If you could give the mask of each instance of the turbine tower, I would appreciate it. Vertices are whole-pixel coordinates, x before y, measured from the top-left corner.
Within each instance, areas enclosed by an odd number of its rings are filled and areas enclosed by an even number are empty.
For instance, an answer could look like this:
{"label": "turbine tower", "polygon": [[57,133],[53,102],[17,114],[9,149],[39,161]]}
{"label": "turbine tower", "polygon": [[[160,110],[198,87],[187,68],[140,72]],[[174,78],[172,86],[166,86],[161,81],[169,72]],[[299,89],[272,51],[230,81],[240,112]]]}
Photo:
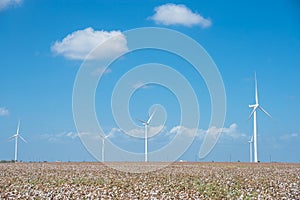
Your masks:
{"label": "turbine tower", "polygon": [[102,162],[106,161],[105,160],[104,158],[104,154],[105,146],[104,148],[105,142],[105,140],[112,135],[109,135],[111,134],[107,135],[103,137],[102,138]]}
{"label": "turbine tower", "polygon": [[249,143],[250,150],[249,148],[250,152],[250,163],[254,162],[253,161],[253,157],[252,159],[253,154],[252,150],[253,140],[253,136],[252,136],[250,141],[248,141]]}
{"label": "turbine tower", "polygon": [[19,134],[20,126],[20,122],[19,120],[17,130],[16,134],[15,134],[8,139],[13,139],[14,137],[15,141],[15,150],[14,161],[17,162],[18,160],[18,138],[19,138],[25,142],[26,143],[28,142]]}
{"label": "turbine tower", "polygon": [[257,109],[259,109],[264,113],[270,117],[272,116],[264,110],[259,104],[258,99],[258,88],[257,84],[256,73],[255,74],[255,104],[251,105],[249,105],[250,108],[254,108],[253,109],[249,117],[249,120],[253,115],[253,122],[254,120],[253,127],[253,134],[254,152],[254,162],[258,162],[257,149],[257,112],[256,114]]}
{"label": "turbine tower", "polygon": [[155,109],[150,116],[147,121],[144,121],[139,119],[140,123],[141,121],[144,126],[145,128],[145,162],[148,162],[148,127],[156,111]]}

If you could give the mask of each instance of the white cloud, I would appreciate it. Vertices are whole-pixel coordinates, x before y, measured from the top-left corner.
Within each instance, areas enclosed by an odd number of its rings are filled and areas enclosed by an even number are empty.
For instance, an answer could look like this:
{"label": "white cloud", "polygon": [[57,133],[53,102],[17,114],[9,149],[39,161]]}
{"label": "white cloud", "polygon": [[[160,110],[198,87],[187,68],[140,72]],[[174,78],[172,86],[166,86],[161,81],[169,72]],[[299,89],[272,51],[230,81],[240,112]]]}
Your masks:
{"label": "white cloud", "polygon": [[78,137],[78,133],[74,132],[68,132],[64,133],[65,138],[66,137],[70,137],[68,138],[74,139]]}
{"label": "white cloud", "polygon": [[95,76],[99,76],[105,74],[111,73],[113,71],[109,68],[107,68],[105,69],[104,67],[100,67],[98,68],[92,72],[92,75]]}
{"label": "white cloud", "polygon": [[[153,137],[160,133],[162,133],[167,136],[171,138],[175,135],[178,134],[182,136],[183,137],[196,137],[200,139],[202,139],[208,134],[217,136],[220,133],[222,133],[221,136],[224,139],[247,139],[247,135],[239,131],[238,128],[237,124],[233,123],[228,127],[221,128],[217,128],[213,126],[209,128],[206,130],[202,129],[190,128],[183,126],[175,126],[167,131],[167,127],[162,125],[156,126],[149,126],[148,129],[148,137]],[[121,129],[117,128],[113,128],[109,133],[109,135],[114,136],[127,135],[127,134],[138,138],[144,138],[145,131],[143,127],[139,128],[138,128],[130,130],[125,134]]]}
{"label": "white cloud", "polygon": [[45,134],[41,135],[41,138],[54,143],[63,141],[67,140],[72,139],[72,140],[77,138],[78,136],[79,138],[79,134],[75,132],[69,131],[71,132],[63,132],[55,134]]}
{"label": "white cloud", "polygon": [[218,128],[213,126],[207,129],[208,130],[200,129],[198,130],[194,128],[189,128],[182,126],[178,126],[174,127],[170,130],[169,134],[181,134],[190,137],[194,137],[196,133],[196,135],[197,137],[202,138],[207,134],[213,135],[217,136],[220,132],[224,138],[229,138],[236,139],[245,138],[246,136],[246,134],[240,132],[239,133],[237,124],[233,123],[227,129],[226,127],[222,128]]}
{"label": "white cloud", "polygon": [[299,137],[299,134],[295,132],[293,133],[287,134],[280,136],[280,140],[293,140]]}
{"label": "white cloud", "polygon": [[194,13],[188,8],[184,5],[180,4],[179,5],[173,4],[165,4],[155,8],[155,13],[150,19],[154,20],[157,24],[170,25],[181,25],[190,27],[191,26],[195,25],[199,25],[203,28],[206,28],[212,25],[210,20],[205,18],[199,14],[195,13]]}
{"label": "white cloud", "polygon": [[[202,139],[208,134],[217,136],[221,132],[221,138],[225,139],[244,139],[248,136],[238,131],[238,126],[234,123],[227,127],[221,128],[217,128],[213,126],[207,129],[208,130],[200,129],[190,128],[182,126],[176,126],[168,130],[166,126],[161,125],[157,126],[148,126],[148,137],[154,139],[154,136],[157,136],[157,134],[162,133],[170,139],[173,135],[178,134],[183,137],[192,137],[196,136],[197,138]],[[79,137],[85,137],[92,138],[95,140],[101,139],[101,136],[97,133],[93,133],[83,132],[79,133],[70,131],[71,132],[63,132],[55,134],[46,134],[42,135],[42,138],[47,140],[50,142],[60,142],[71,139],[75,139]],[[126,135],[121,129],[117,128],[112,128],[108,134],[109,138],[113,138],[123,136],[129,137],[144,138],[145,131],[144,126],[140,128],[136,128],[131,130],[129,130]]]}
{"label": "white cloud", "polygon": [[238,125],[235,123],[234,123],[229,126],[231,127],[220,129],[220,130],[223,134],[223,135],[231,138],[234,139],[246,138],[247,136],[246,134],[242,133],[238,130]]}
{"label": "white cloud", "polygon": [[150,86],[141,82],[142,81],[139,81],[135,83],[132,87],[135,89],[140,89],[138,88],[142,89],[146,89],[150,88]]}
{"label": "white cloud", "polygon": [[[145,136],[145,131],[144,127],[140,127],[142,128],[138,128],[132,129],[130,130],[125,133],[120,129],[116,128],[111,129],[110,134],[109,132],[110,137],[112,137],[116,135],[124,135],[133,137],[138,138],[144,138]],[[162,125],[158,125],[160,126],[148,126],[148,137],[150,138],[160,133],[165,131],[166,130],[164,126]]]}
{"label": "white cloud", "polygon": [[9,115],[9,110],[8,109],[4,107],[0,107],[0,116],[5,116]]}
{"label": "white cloud", "polygon": [[[165,130],[165,127],[162,125],[158,126],[148,126],[148,136],[149,138],[154,136]],[[145,129],[143,128],[139,128],[135,129],[128,131],[128,134],[134,137],[140,138],[144,138],[145,136]]]}
{"label": "white cloud", "polygon": [[9,7],[13,6],[17,6],[21,4],[22,2],[22,0],[0,0],[0,11],[1,11]]}
{"label": "white cloud", "polygon": [[194,137],[196,133],[198,137],[202,136],[204,134],[203,130],[198,130],[194,128],[189,128],[182,126],[176,126],[172,128],[169,132],[169,134],[173,135],[174,134],[180,134],[184,135],[188,137]]}
{"label": "white cloud", "polygon": [[[94,30],[94,29],[90,27],[83,30],[79,30],[72,33],[68,35],[61,41],[56,41],[51,47],[52,52],[59,55],[63,55],[65,58],[77,60],[90,59],[105,59],[110,58],[125,52],[128,51],[127,41],[124,35],[119,31],[113,31],[109,32],[101,30],[101,31]],[[99,44],[103,44],[100,48],[96,48]]]}
{"label": "white cloud", "polygon": [[110,137],[114,137],[115,135],[115,133],[120,132],[122,131],[118,128],[112,128],[108,135]]}
{"label": "white cloud", "polygon": [[100,133],[96,132],[98,133],[88,132],[81,132],[77,135],[82,139],[84,138],[87,139],[95,140],[99,140],[103,139],[103,137],[109,138],[113,138],[114,137],[116,133],[120,133],[121,131],[120,129],[116,128],[112,128],[109,133],[103,136]]}

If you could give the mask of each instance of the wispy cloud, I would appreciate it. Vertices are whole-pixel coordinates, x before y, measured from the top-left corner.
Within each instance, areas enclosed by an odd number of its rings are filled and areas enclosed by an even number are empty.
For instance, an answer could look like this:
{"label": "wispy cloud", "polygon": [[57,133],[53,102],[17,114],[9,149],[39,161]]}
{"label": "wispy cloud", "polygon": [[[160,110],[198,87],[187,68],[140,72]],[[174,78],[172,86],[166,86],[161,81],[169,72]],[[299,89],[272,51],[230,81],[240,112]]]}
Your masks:
{"label": "wispy cloud", "polygon": [[300,138],[299,135],[300,137],[300,134],[296,132],[288,134],[285,134],[279,137],[281,138],[278,139],[282,140],[286,140],[285,141],[289,140],[293,140],[297,138],[299,138]]}
{"label": "wispy cloud", "polygon": [[[148,131],[147,133],[149,138],[152,137],[161,132],[164,132],[165,131],[165,127],[162,125],[158,126],[150,126],[148,127]],[[140,138],[144,138],[145,136],[145,129],[143,128],[136,128],[138,129],[133,129],[129,131],[128,130],[128,134],[134,137]]]}
{"label": "wispy cloud", "polygon": [[0,107],[0,116],[5,116],[9,115],[9,110],[8,109],[4,107]]}
{"label": "wispy cloud", "polygon": [[[239,139],[247,139],[247,135],[238,131],[238,125],[234,123],[227,127],[221,128],[211,127],[206,130],[204,129],[199,129],[189,128],[182,126],[176,126],[168,130],[164,125],[156,126],[148,126],[148,137],[154,139],[153,137],[160,133],[168,137],[171,139],[174,135],[179,134],[183,137],[196,137],[202,139],[208,134],[212,135],[216,135],[222,133],[223,140],[230,139],[238,140]],[[98,133],[89,133],[85,132],[79,133],[71,131],[67,132],[62,132],[54,134],[45,134],[41,135],[41,138],[50,142],[56,143],[59,142],[64,142],[68,140],[72,140],[76,139],[80,137],[86,137],[90,138],[92,137],[96,140],[101,139],[101,135]],[[108,133],[109,138],[117,138],[121,136],[140,138],[144,138],[145,131],[143,127],[130,130],[125,134],[121,129],[117,128],[112,128]],[[282,138],[294,137],[298,137],[298,134],[287,135],[282,137]]]}
{"label": "wispy cloud", "polygon": [[95,76],[99,76],[105,74],[111,73],[113,71],[109,68],[107,68],[105,69],[104,67],[100,67],[98,68],[92,72],[92,75]]}
{"label": "wispy cloud", "polygon": [[[221,133],[221,140],[248,140],[247,135],[243,133],[238,130],[238,125],[234,123],[229,126],[230,127],[217,128],[213,126],[207,129],[202,129],[190,128],[183,126],[175,126],[170,129],[167,129],[167,127],[162,125],[158,126],[149,126],[148,129],[148,137],[152,137],[157,135],[158,134],[163,134],[160,136],[167,136],[170,140],[174,135],[179,134],[182,138],[196,137],[201,140],[208,134],[217,136],[217,135]],[[130,135],[139,138],[144,138],[145,131],[143,127],[139,128],[133,129],[127,132],[127,134],[123,133],[121,129],[115,128],[111,129],[110,133],[108,134],[111,134],[117,137],[124,135]]]}
{"label": "wispy cloud", "polygon": [[238,125],[235,123],[231,124],[227,129],[226,127],[221,129],[220,130],[226,138],[227,137],[234,139],[238,139],[247,138],[247,135],[246,134],[239,131],[238,129]]}
{"label": "wispy cloud", "polygon": [[289,100],[293,101],[297,99],[296,96],[292,95],[291,95],[287,97],[288,99]]}
{"label": "wispy cloud", "polygon": [[58,142],[62,142],[68,140],[73,140],[79,137],[79,134],[76,132],[75,132],[69,131],[71,132],[63,132],[55,134],[45,134],[41,135],[41,138],[50,142],[56,143]]}
{"label": "wispy cloud", "polygon": [[171,25],[181,25],[189,27],[197,25],[199,25],[203,28],[206,28],[212,25],[211,20],[205,18],[199,14],[197,13],[192,12],[189,8],[184,5],[180,4],[179,5],[173,4],[169,3],[171,4],[166,4],[159,6],[154,9],[155,13],[150,19],[154,20],[156,24]]}
{"label": "wispy cloud", "polygon": [[[91,59],[89,60],[96,59],[107,59],[125,52],[128,51],[127,41],[124,35],[119,31],[109,31],[111,32],[100,30],[102,31],[95,30],[90,27],[83,30],[79,30],[72,33],[68,35],[61,41],[56,41],[51,47],[52,52],[58,55],[62,55],[68,59],[78,60]],[[100,44],[102,44],[101,48],[95,48]]]}
{"label": "wispy cloud", "polygon": [[[145,131],[144,127],[142,127],[138,128],[132,129],[126,132],[126,134],[120,129],[116,128],[111,129],[111,130],[108,135],[110,135],[110,137],[120,136],[120,134],[122,135],[127,135],[129,137],[131,136],[135,138],[144,138],[145,136]],[[166,127],[162,125],[158,125],[160,126],[149,126],[148,129],[148,137],[150,138],[162,132],[164,132],[166,131]]]}
{"label": "wispy cloud", "polygon": [[169,135],[180,134],[184,136],[191,137],[199,136],[197,137],[199,137],[203,135],[204,133],[204,131],[193,128],[189,128],[184,126],[176,126],[172,128],[168,133]]}
{"label": "wispy cloud", "polygon": [[82,132],[78,133],[78,135],[76,136],[80,137],[81,140],[86,141],[101,141],[105,138],[106,139],[110,138],[114,138],[116,134],[121,133],[121,130],[117,128],[112,128],[108,134],[103,134],[105,135],[98,133],[100,132]]}
{"label": "wispy cloud", "polygon": [[0,12],[8,8],[13,6],[17,6],[21,4],[22,2],[22,0],[0,0]]}
{"label": "wispy cloud", "polygon": [[135,83],[132,87],[135,89],[140,89],[138,88],[142,89],[146,89],[150,88],[150,86],[146,84],[142,83],[144,82],[139,81]]}
{"label": "wispy cloud", "polygon": [[247,135],[238,131],[238,126],[235,122],[228,127],[218,128],[214,126],[211,127],[206,130],[205,129],[201,129],[189,128],[182,126],[176,126],[172,128],[169,132],[170,135],[177,134],[181,134],[184,136],[191,137],[195,137],[202,138],[206,135],[209,134],[213,136],[215,135],[216,136],[221,133],[222,133],[222,137],[225,139],[231,138],[232,139],[238,139],[245,138],[248,136]]}

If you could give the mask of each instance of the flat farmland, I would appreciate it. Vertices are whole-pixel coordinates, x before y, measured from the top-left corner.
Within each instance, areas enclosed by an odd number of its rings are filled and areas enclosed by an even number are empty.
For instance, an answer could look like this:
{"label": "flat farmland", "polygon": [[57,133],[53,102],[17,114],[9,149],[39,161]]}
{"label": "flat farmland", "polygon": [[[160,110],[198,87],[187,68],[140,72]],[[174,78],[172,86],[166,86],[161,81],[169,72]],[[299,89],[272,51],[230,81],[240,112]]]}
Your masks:
{"label": "flat farmland", "polygon": [[119,171],[108,167],[100,163],[6,163],[0,164],[0,199],[113,199],[300,199],[300,164],[268,163],[191,163],[184,162],[180,163],[172,163],[167,167],[156,171],[144,173],[133,173],[125,172],[129,168],[144,168],[161,165],[163,163],[113,163],[124,168],[124,171]]}

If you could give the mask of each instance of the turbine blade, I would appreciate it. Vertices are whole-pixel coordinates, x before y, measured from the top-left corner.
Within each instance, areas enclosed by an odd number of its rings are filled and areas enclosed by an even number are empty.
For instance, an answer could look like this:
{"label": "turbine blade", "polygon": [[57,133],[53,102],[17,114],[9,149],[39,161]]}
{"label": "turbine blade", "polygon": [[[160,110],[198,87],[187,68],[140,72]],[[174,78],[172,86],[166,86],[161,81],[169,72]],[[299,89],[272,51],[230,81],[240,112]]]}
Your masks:
{"label": "turbine blade", "polygon": [[248,120],[250,120],[254,112],[254,108],[248,118]]}
{"label": "turbine blade", "polygon": [[136,119],[139,121],[144,124],[147,124],[147,122],[143,120],[139,119]]}
{"label": "turbine blade", "polygon": [[21,140],[22,140],[26,143],[28,143],[20,134],[19,136]]}
{"label": "turbine blade", "polygon": [[253,110],[250,115],[248,119],[249,121],[250,119],[253,115],[257,108],[257,107],[256,105],[253,109]]}
{"label": "turbine blade", "polygon": [[19,135],[20,125],[20,121],[19,119],[17,130],[16,135]]}
{"label": "turbine blade", "polygon": [[271,118],[273,117],[265,110],[260,106],[259,105],[259,109]]}
{"label": "turbine blade", "polygon": [[258,87],[256,75],[256,71],[255,74],[255,99],[257,105],[258,103]]}
{"label": "turbine blade", "polygon": [[153,117],[156,111],[156,108],[152,113],[147,122],[147,124],[149,124]]}
{"label": "turbine blade", "polygon": [[8,141],[10,141],[16,137],[17,135],[16,134],[8,138]]}
{"label": "turbine blade", "polygon": [[253,137],[252,135],[250,142],[253,143]]}

